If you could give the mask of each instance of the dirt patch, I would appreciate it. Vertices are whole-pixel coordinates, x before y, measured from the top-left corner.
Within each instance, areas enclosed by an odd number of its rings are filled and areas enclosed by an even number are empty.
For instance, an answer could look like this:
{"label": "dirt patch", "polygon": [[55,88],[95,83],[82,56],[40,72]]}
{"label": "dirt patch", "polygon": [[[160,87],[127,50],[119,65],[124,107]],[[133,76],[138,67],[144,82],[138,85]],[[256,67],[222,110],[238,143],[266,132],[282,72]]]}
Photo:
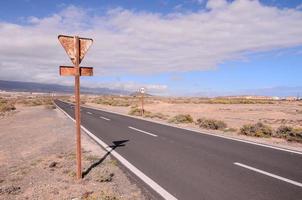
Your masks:
{"label": "dirt patch", "polygon": [[83,148],[83,172],[90,170],[80,182],[75,179],[75,149],[74,124],[58,110],[53,110],[47,109],[43,106],[38,106],[34,107],[17,107],[18,112],[11,116],[0,119],[0,127],[2,127],[0,134],[0,144],[1,148],[0,153],[0,199],[75,199],[146,199],[142,192],[121,170],[114,159],[110,158],[102,148],[96,145],[94,141],[84,134],[82,134]]}

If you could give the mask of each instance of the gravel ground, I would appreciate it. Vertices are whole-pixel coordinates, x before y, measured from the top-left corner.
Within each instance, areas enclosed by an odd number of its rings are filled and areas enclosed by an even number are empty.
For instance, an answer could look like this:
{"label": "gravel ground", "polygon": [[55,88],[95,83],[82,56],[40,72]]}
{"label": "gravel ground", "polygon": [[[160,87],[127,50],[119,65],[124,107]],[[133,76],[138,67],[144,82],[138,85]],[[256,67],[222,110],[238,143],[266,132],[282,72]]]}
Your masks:
{"label": "gravel ground", "polygon": [[82,181],[77,181],[75,177],[75,137],[74,124],[57,109],[48,109],[42,106],[37,107],[17,107],[17,112],[0,119],[0,199],[53,199],[104,199],[108,200],[125,199],[133,200],[138,199],[148,199],[134,181],[126,175],[119,167],[117,162],[109,156],[105,156],[106,152],[87,136],[82,133],[83,161],[84,172],[89,171]]}

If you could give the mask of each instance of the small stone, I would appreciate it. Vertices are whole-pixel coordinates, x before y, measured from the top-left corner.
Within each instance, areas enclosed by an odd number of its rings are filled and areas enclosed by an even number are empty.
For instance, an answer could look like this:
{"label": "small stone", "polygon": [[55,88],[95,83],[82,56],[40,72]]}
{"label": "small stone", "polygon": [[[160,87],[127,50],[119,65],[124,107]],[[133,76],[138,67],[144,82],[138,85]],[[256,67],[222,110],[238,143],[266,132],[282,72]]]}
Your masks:
{"label": "small stone", "polygon": [[49,168],[53,168],[57,166],[58,163],[54,161],[50,163]]}

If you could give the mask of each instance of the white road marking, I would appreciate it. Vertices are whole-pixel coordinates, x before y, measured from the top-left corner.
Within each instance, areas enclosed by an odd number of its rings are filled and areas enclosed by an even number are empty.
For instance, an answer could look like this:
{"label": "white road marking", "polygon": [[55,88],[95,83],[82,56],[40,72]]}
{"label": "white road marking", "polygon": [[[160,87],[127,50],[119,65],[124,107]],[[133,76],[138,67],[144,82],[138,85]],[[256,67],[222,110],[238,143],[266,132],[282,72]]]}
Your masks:
{"label": "white road marking", "polygon": [[[139,178],[152,188],[155,191],[165,199],[170,200],[177,200],[177,198],[175,197],[158,184],[133,165],[118,153],[113,149],[110,147],[100,139],[97,137],[83,126],[81,124],[81,127],[88,135],[109,152],[117,159],[126,167]],[[76,121],[67,113],[57,105],[56,105],[58,109],[62,111],[66,116],[74,122]]]}
{"label": "white road marking", "polygon": [[139,129],[129,126],[128,128],[141,132],[149,135],[154,137],[158,137],[158,135],[153,134]]}
{"label": "white road marking", "polygon": [[111,119],[101,116],[99,118],[109,121],[111,120]]}
{"label": "white road marking", "polygon": [[257,172],[261,174],[262,174],[278,179],[286,182],[297,186],[302,187],[302,183],[291,180],[274,174],[272,174],[268,172],[252,167],[251,167],[247,165],[236,162],[234,164],[241,167]]}
{"label": "white road marking", "polygon": [[90,112],[85,112],[88,114],[92,115],[92,113]]}

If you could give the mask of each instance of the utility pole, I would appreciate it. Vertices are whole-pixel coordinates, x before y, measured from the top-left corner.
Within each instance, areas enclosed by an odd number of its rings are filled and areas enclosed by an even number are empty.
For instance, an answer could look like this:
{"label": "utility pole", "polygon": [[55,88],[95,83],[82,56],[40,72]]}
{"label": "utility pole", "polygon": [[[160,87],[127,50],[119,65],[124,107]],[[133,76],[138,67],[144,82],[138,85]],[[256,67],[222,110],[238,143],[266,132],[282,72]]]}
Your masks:
{"label": "utility pole", "polygon": [[82,169],[81,160],[82,156],[81,147],[81,127],[80,104],[80,76],[93,76],[93,67],[80,67],[80,64],[86,53],[93,42],[93,40],[88,38],[80,38],[77,36],[71,36],[59,35],[58,38],[74,65],[75,66],[60,66],[60,76],[75,76],[75,110],[76,132],[76,151],[77,175],[77,179],[82,179]]}

